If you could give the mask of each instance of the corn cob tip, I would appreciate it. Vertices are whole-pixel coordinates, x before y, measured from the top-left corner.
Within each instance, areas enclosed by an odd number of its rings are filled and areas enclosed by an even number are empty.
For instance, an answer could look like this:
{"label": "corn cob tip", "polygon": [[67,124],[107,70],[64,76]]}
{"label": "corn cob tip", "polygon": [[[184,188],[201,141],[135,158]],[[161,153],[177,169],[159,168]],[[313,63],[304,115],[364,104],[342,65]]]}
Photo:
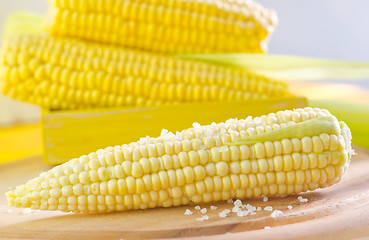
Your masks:
{"label": "corn cob tip", "polygon": [[[339,122],[327,110],[315,108],[298,109],[282,111],[254,118],[250,117],[241,120],[231,119],[222,123],[203,126],[194,123],[192,127],[176,134],[163,130],[161,136],[154,138],[143,138],[136,142],[103,149],[71,160],[46,172],[22,185],[6,193],[9,206],[46,210],[57,210],[69,212],[103,212],[185,205],[191,202],[195,203],[220,201],[235,197],[239,199],[264,195],[272,196],[304,192],[330,186],[338,182],[346,171],[352,154],[351,145],[351,132],[345,123]],[[273,132],[278,132],[284,139],[271,137]],[[251,140],[244,143],[235,141],[238,139]],[[302,132],[299,126],[304,126]]]}

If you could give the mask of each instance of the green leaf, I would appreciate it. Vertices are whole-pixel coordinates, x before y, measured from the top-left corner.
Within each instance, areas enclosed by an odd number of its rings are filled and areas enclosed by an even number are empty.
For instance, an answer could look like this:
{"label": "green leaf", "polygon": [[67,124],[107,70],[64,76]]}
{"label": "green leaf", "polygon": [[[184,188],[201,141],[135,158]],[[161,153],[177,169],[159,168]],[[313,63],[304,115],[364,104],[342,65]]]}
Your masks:
{"label": "green leaf", "polygon": [[237,53],[233,54],[215,54],[175,55],[181,58],[188,59],[198,60],[221,65],[225,65],[239,67],[261,75],[272,78],[293,81],[304,80],[316,80],[331,79],[335,80],[340,79],[362,79],[369,78],[369,63],[361,62],[338,61],[285,55],[274,55]]}

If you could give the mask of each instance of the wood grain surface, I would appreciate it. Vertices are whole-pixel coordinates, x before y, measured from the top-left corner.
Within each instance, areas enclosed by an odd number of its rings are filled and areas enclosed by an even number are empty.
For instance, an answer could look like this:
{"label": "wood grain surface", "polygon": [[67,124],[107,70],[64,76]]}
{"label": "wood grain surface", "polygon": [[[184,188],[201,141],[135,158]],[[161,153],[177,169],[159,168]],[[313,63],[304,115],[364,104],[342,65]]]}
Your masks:
{"label": "wood grain surface", "polygon": [[[271,206],[275,209],[283,211],[283,215],[276,218],[271,218],[271,212],[261,211],[252,216],[239,217],[232,212],[225,218],[219,218],[219,212],[227,208],[231,209],[234,205],[223,202],[213,203],[218,209],[210,211],[210,205],[206,204],[200,206],[208,209],[209,220],[198,222],[195,219],[203,215],[191,205],[187,206],[171,208],[163,208],[104,214],[69,214],[57,212],[49,212],[31,211],[7,207],[4,194],[8,188],[21,184],[49,168],[44,165],[40,157],[32,158],[0,166],[0,239],[70,239],[74,238],[85,239],[127,239],[158,238],[227,239],[348,239],[369,237],[369,151],[356,148],[358,155],[353,158],[348,171],[341,182],[332,187],[302,194],[284,197],[270,198],[268,202],[263,202],[261,198],[246,199],[242,201],[257,207]],[[310,200],[306,203],[301,203],[296,197],[301,196]],[[187,208],[193,211],[194,215],[183,215]],[[292,205],[293,209],[288,209],[288,205]],[[267,225],[272,228],[264,229]]]}

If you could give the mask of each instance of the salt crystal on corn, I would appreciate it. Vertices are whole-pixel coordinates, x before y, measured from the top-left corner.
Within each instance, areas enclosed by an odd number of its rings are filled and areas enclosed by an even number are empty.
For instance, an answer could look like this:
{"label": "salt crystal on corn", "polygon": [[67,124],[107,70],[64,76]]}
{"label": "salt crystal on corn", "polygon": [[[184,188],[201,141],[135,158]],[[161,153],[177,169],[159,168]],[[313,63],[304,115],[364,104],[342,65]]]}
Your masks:
{"label": "salt crystal on corn", "polygon": [[275,218],[281,215],[283,215],[283,212],[279,210],[274,210],[271,215],[271,217]]}
{"label": "salt crystal on corn", "polygon": [[263,208],[265,209],[263,210],[268,211],[273,211],[273,208],[271,206],[267,206]]}
{"label": "salt crystal on corn", "polygon": [[267,202],[268,201],[268,197],[264,196],[266,197],[263,197],[263,202]]}
{"label": "salt crystal on corn", "polygon": [[288,209],[292,209],[292,206],[290,205],[289,204]]}
{"label": "salt crystal on corn", "polygon": [[192,215],[193,213],[191,210],[187,209],[184,214],[187,215]]}
{"label": "salt crystal on corn", "polygon": [[210,209],[212,210],[216,210],[218,208],[215,206],[211,206]]}
{"label": "salt crystal on corn", "polygon": [[208,209],[204,208],[199,211],[203,214],[204,214],[208,211],[206,210]]}
{"label": "salt crystal on corn", "polygon": [[200,210],[202,208],[200,206],[196,206],[194,207],[196,210]]}

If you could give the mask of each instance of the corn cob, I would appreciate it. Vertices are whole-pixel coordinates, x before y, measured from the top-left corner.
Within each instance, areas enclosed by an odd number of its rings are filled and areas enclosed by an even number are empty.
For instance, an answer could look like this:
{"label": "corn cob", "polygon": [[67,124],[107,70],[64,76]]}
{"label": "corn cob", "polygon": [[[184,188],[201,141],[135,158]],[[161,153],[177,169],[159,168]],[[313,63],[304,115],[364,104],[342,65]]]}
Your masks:
{"label": "corn cob", "polygon": [[60,165],[7,193],[8,205],[18,207],[30,207],[36,209],[81,212],[100,212],[175,206],[196,203],[224,200],[234,197],[240,198],[298,193],[319,188],[327,187],[338,182],[347,168],[351,155],[351,132],[344,123],[340,122],[326,110],[307,108],[282,111],[254,118],[250,117],[241,120],[231,119],[223,123],[201,126],[195,123],[192,128],[173,134],[164,130],[159,138],[142,138],[138,142],[102,149]]}
{"label": "corn cob", "polygon": [[277,21],[275,11],[267,10],[252,1],[245,1],[221,0],[215,1],[209,0],[205,1],[193,0],[114,0],[100,1],[87,1],[53,0],[47,19],[46,29],[54,36],[71,37],[103,43],[115,44],[130,48],[165,53],[204,53],[227,52],[244,52],[261,53],[266,51],[266,41],[269,34],[273,31]]}
{"label": "corn cob", "polygon": [[210,64],[161,55],[93,44],[89,44],[79,40],[57,39],[41,34],[26,34],[10,37],[3,46],[3,53],[0,58],[0,89],[4,94],[16,99],[36,104],[48,109],[75,109],[98,107],[140,106],[152,106],[171,103],[188,102],[227,101],[245,100],[255,98],[281,98],[290,95],[287,84],[282,82],[270,80],[262,76],[256,75],[241,69]]}

